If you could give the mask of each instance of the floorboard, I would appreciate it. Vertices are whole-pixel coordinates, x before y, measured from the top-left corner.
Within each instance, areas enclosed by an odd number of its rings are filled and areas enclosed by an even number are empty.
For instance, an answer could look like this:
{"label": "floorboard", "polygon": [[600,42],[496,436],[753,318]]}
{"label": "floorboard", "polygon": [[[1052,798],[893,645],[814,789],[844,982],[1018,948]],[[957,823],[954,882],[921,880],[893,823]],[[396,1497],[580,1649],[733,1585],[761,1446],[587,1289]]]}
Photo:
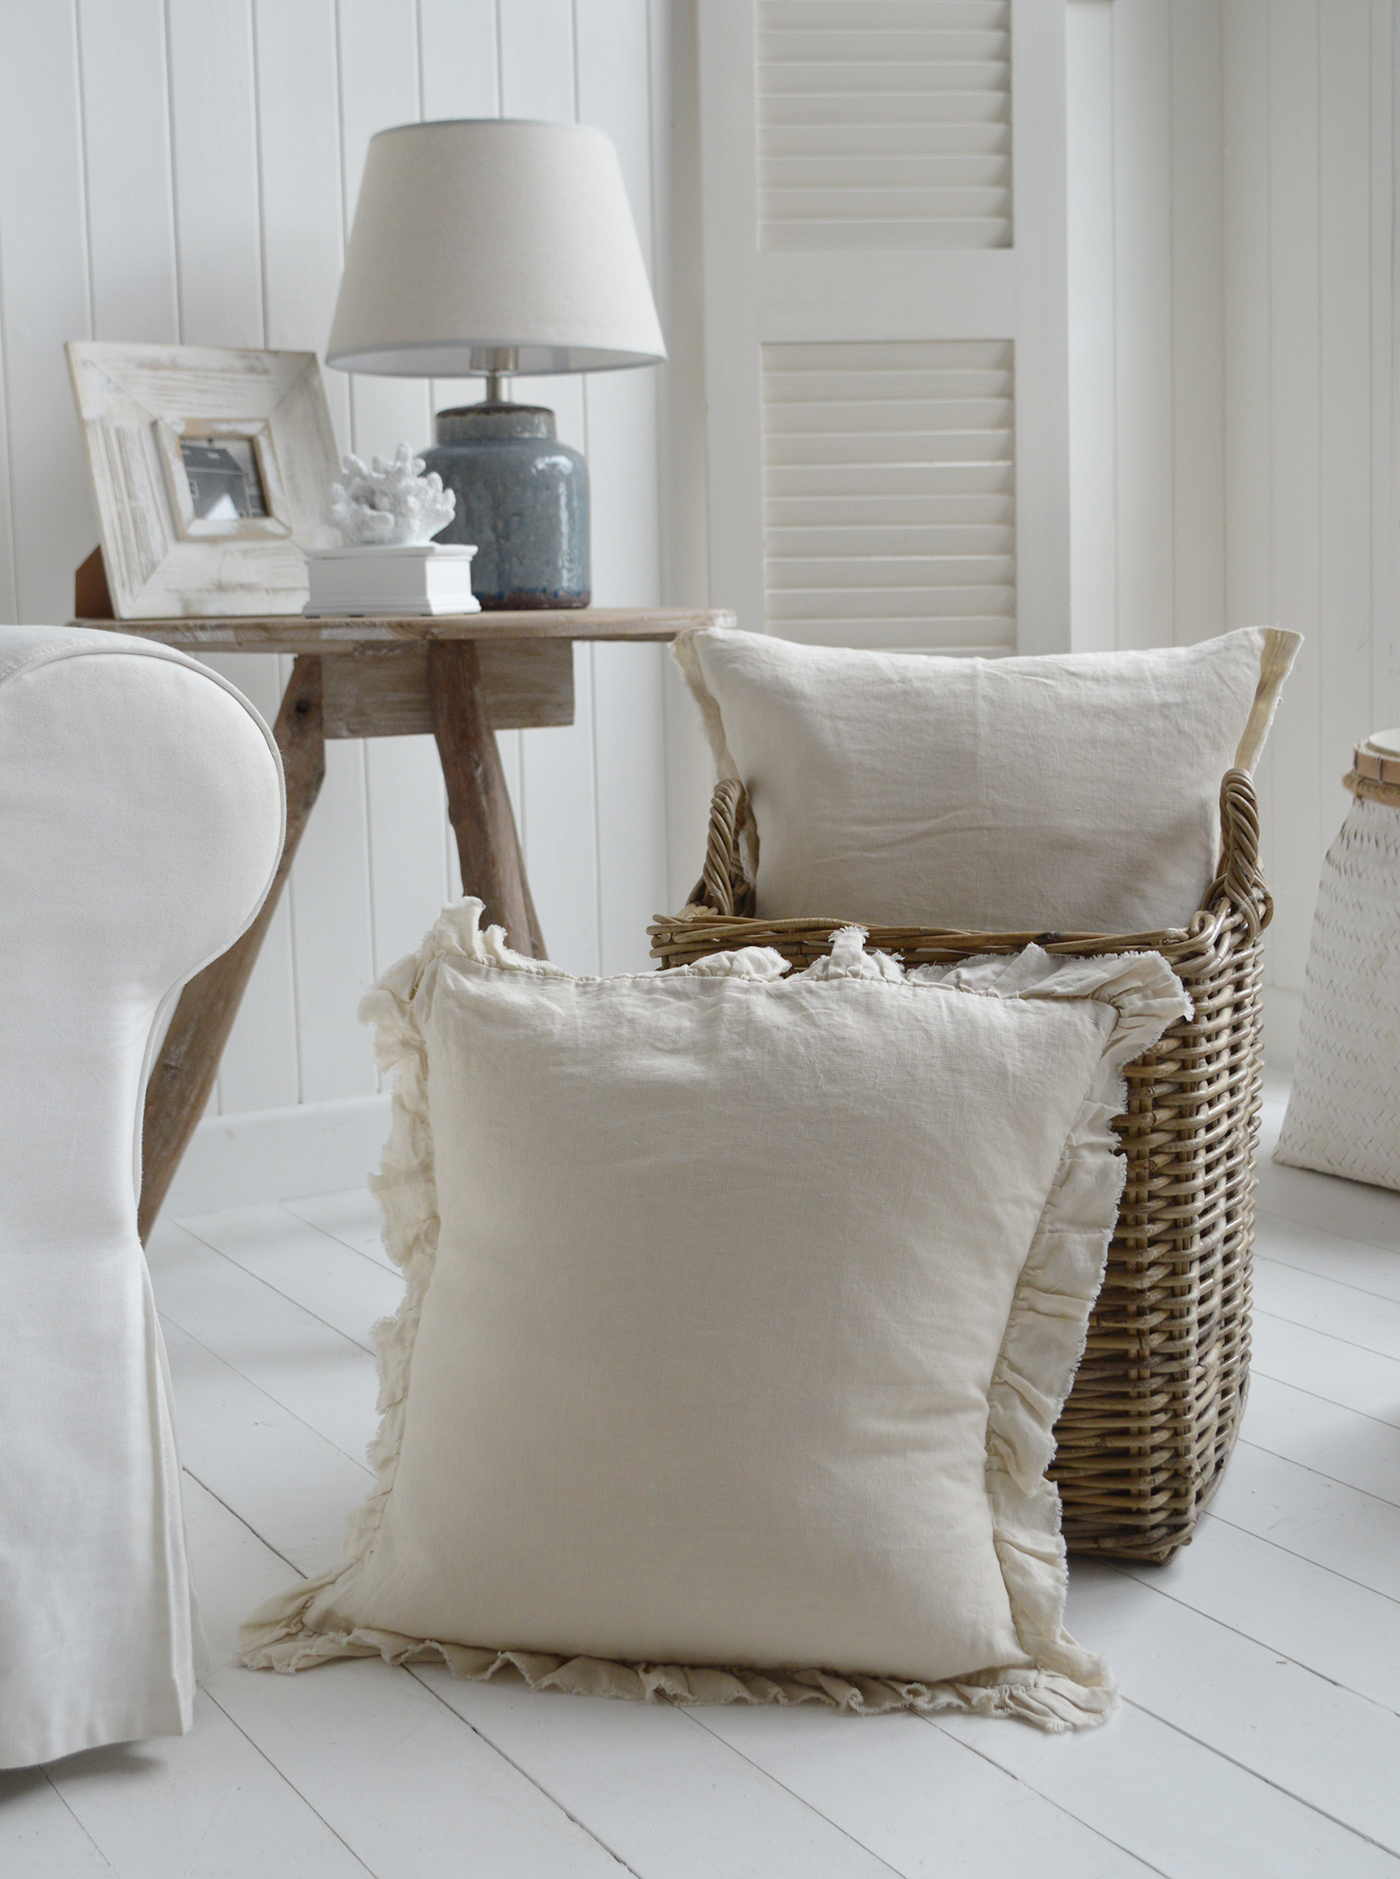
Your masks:
{"label": "floorboard", "polygon": [[[1107,1656],[1125,1694],[1139,1707],[1337,1821],[1400,1854],[1400,1718],[1267,1647],[1105,1564],[1084,1560],[1072,1573],[1066,1622],[1071,1632]],[[1217,1536],[1209,1531],[1198,1539],[1203,1555]],[[1272,1586],[1259,1586],[1260,1604],[1272,1596]],[[1190,1585],[1196,1572],[1188,1568],[1182,1575]]]}
{"label": "floorboard", "polygon": [[368,1493],[372,1480],[369,1468],[315,1432],[169,1321],[163,1322],[177,1407],[182,1458],[189,1471],[298,1571],[309,1575],[326,1569],[340,1557],[346,1518]]}
{"label": "floorboard", "polygon": [[1256,1311],[1319,1333],[1374,1355],[1400,1361],[1400,1300],[1393,1300],[1339,1279],[1262,1257],[1256,1263],[1254,1293]]}
{"label": "floorboard", "polygon": [[1400,1302],[1400,1261],[1394,1247],[1366,1244],[1317,1227],[1303,1226],[1261,1211],[1257,1217],[1256,1258],[1310,1272],[1376,1296]]}
{"label": "floorboard", "polygon": [[410,1673],[376,1660],[332,1664],[297,1676],[247,1672],[233,1665],[237,1625],[255,1603],[286,1588],[293,1579],[284,1562],[206,1491],[193,1484],[188,1503],[190,1541],[215,1668],[204,1681],[212,1696],[264,1757],[279,1769],[370,1871],[399,1879],[437,1879],[460,1870],[524,1879],[601,1879],[619,1872],[614,1855]]}
{"label": "floorboard", "polygon": [[114,1870],[60,1795],[44,1768],[0,1771],[0,1863],[8,1874],[23,1875],[23,1879],[102,1879]]}
{"label": "floorboard", "polygon": [[1289,1554],[1324,1567],[1347,1581],[1400,1600],[1400,1508],[1256,1446],[1251,1440],[1240,1441],[1210,1509],[1210,1519],[1270,1541]]}
{"label": "floorboard", "polygon": [[1392,1253],[1400,1243],[1400,1195],[1375,1186],[1277,1164],[1268,1159],[1276,1129],[1266,1129],[1261,1139],[1257,1204],[1266,1215],[1331,1235],[1342,1231],[1348,1239]]}
{"label": "floorboard", "polygon": [[679,1708],[535,1693],[519,1683],[478,1684],[455,1680],[442,1668],[422,1669],[424,1682],[576,1816],[587,1821],[630,1867],[650,1879],[825,1879],[884,1879],[901,1870],[780,1785]]}
{"label": "floorboard", "polygon": [[48,1773],[60,1797],[120,1879],[314,1879],[364,1879],[367,1868],[280,1771],[254,1745],[206,1690],[197,1696],[195,1727],[184,1737],[92,1750],[50,1765]]}
{"label": "floorboard", "polygon": [[1267,1452],[1300,1464],[1400,1508],[1400,1429],[1330,1401],[1309,1389],[1256,1372],[1250,1382],[1249,1402],[1242,1426],[1243,1437]]}
{"label": "floorboard", "polygon": [[745,1708],[694,1712],[701,1724],[813,1808],[912,1879],[985,1879],[993,1845],[997,1872],[1032,1872],[1036,1879],[1131,1879],[1156,1870],[990,1762],[970,1746],[906,1713],[863,1719],[854,1730],[849,1717],[808,1709],[783,1714]]}
{"label": "floorboard", "polygon": [[1394,1714],[1400,1707],[1400,1693],[1391,1668],[1400,1661],[1400,1603],[1291,1554],[1282,1554],[1268,1542],[1231,1528],[1207,1515],[1196,1545],[1164,1568],[1121,1563],[1115,1567],[1155,1594],[1170,1598],[1267,1649]]}
{"label": "floorboard", "polygon": [[152,1233],[149,1259],[163,1317],[351,1458],[362,1458],[378,1427],[376,1363],[371,1353],[173,1223]]}
{"label": "floorboard", "polygon": [[929,1724],[960,1740],[1118,1845],[1135,1852],[1165,1879],[1397,1879],[1397,1860],[1273,1784],[1137,1706],[1128,1679],[1128,1701],[1110,1726],[1077,1737],[1047,1736],[1027,1728],[1002,1727],[975,1717],[944,1716]]}
{"label": "floorboard", "polygon": [[396,1271],[383,1248],[381,1212],[377,1201],[367,1187],[284,1203],[288,1212],[384,1265],[387,1270]]}
{"label": "floorboard", "polygon": [[[345,1260],[345,1242],[282,1210],[258,1210],[250,1221],[242,1210],[197,1216],[179,1223],[188,1233],[365,1349],[373,1351],[372,1324],[396,1312],[402,1295],[402,1277],[397,1271],[366,1252],[358,1262]],[[162,1222],[155,1233],[167,1230]]]}
{"label": "floorboard", "polygon": [[1288,1383],[1326,1401],[1400,1430],[1400,1362],[1328,1333],[1257,1310],[1254,1315],[1252,1368],[1256,1377]]}

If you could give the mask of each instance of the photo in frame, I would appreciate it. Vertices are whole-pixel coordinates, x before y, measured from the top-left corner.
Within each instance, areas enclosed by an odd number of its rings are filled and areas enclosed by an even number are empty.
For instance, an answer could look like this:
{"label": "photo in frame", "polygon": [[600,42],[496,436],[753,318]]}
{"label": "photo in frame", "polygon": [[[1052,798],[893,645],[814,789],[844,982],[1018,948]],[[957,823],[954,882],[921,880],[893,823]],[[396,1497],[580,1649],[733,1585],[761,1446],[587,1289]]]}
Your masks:
{"label": "photo in frame", "polygon": [[308,581],[303,549],[328,546],[336,538],[325,520],[339,459],[316,354],[72,341],[67,349],[77,409],[83,426],[113,616],[120,619],[296,614],[307,600]]}

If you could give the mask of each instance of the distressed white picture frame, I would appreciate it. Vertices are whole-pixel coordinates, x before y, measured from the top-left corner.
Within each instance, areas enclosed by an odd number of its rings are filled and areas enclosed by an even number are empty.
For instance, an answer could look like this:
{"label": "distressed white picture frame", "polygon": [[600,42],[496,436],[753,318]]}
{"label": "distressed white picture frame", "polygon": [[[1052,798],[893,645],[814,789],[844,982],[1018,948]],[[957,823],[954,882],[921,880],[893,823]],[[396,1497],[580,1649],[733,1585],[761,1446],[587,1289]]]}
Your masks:
{"label": "distressed white picture frame", "polygon": [[[304,549],[328,545],[334,537],[325,520],[339,459],[316,354],[74,341],[67,348],[75,398],[84,433],[112,609],[118,619],[204,617],[299,613],[309,596]],[[268,515],[216,520],[196,517],[180,441],[184,434],[248,439],[261,477]]]}

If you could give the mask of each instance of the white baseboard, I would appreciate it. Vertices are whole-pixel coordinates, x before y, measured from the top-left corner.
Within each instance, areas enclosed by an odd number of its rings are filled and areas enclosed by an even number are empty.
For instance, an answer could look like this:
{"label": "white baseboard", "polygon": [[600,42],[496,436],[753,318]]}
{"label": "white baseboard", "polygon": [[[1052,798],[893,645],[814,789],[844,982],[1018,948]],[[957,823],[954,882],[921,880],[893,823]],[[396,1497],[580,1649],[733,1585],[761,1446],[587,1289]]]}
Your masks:
{"label": "white baseboard", "polygon": [[208,1118],[198,1126],[173,1182],[162,1211],[166,1218],[332,1192],[363,1185],[372,1170],[377,1170],[389,1129],[390,1099],[388,1093],[260,1112]]}
{"label": "white baseboard", "polygon": [[1291,1074],[1296,1062],[1302,1002],[1302,993],[1284,988],[1270,985],[1264,988],[1263,1000],[1264,1016],[1264,1050],[1266,1063],[1270,1069]]}

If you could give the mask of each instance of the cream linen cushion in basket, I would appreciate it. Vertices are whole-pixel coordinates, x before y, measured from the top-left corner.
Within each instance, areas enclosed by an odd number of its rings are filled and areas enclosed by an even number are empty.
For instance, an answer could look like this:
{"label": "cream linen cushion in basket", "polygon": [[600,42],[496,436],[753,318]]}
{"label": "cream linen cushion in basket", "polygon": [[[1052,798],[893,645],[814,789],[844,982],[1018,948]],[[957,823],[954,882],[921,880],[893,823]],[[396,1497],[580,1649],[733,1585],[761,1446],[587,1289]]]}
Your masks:
{"label": "cream linen cushion in basket", "polygon": [[719,775],[744,782],[757,831],[756,914],[761,919],[828,917],[979,932],[1145,933],[1189,925],[1215,873],[1219,846],[1218,795],[1224,771],[1254,767],[1300,636],[1270,628],[1246,628],[1185,648],[988,660],[824,649],[726,628],[682,634],[674,649],[704,716]]}
{"label": "cream linen cushion in basket", "polygon": [[828,959],[793,977],[774,951],[746,949],[671,972],[597,981],[514,956],[471,900],[447,910],[417,957],[401,962],[366,1001],[383,1066],[398,1071],[393,1129],[379,1184],[390,1251],[406,1273],[403,1311],[382,1329],[378,1484],[352,1524],[344,1564],[268,1603],[244,1627],[244,1663],[292,1671],[335,1656],[442,1657],[456,1673],[483,1679],[510,1664],[532,1683],[626,1697],[831,1703],[852,1709],[964,1707],[1020,1715],[1052,1729],[1099,1721],[1115,1700],[1106,1667],[1062,1630],[1066,1580],[1056,1491],[1043,1475],[1099,1284],[1123,1175],[1109,1121],[1123,1104],[1121,1072],[1188,1004],[1160,957],[1052,961],[1043,951],[909,973],[847,930]]}

